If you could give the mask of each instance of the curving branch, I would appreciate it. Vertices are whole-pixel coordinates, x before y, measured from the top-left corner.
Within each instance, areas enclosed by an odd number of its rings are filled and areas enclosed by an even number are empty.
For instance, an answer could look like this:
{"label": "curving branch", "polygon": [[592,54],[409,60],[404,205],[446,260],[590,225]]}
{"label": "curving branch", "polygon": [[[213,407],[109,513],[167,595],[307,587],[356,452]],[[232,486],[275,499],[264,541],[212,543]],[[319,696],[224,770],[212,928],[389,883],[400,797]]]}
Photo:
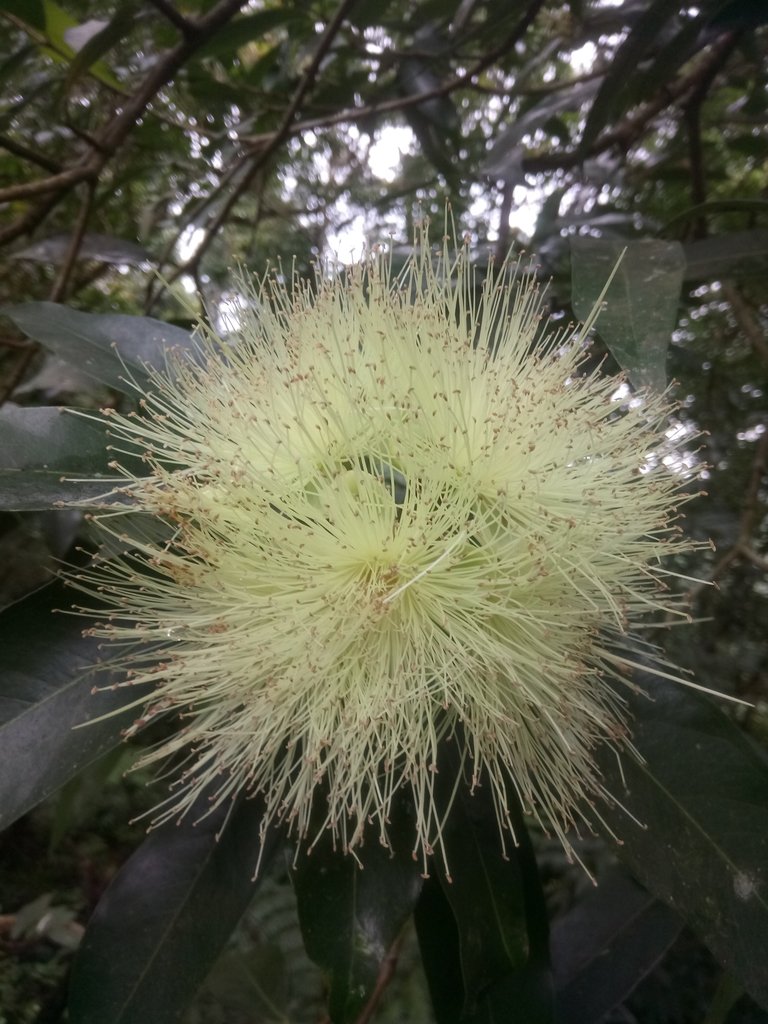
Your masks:
{"label": "curving branch", "polygon": [[278,127],[255,153],[249,168],[227,198],[207,228],[205,236],[192,257],[177,269],[171,277],[173,281],[183,273],[194,273],[213,239],[229,217],[233,208],[255,180],[271,156],[291,133],[292,122],[304,99],[313,86],[321,63],[356,0],[342,0],[339,6],[323,32],[310,62],[291,98]]}
{"label": "curving branch", "polygon": [[[188,22],[185,37],[156,62],[139,86],[105,127],[92,141],[94,152],[86,158],[46,178],[19,184],[0,190],[0,203],[43,195],[61,198],[70,188],[83,182],[97,182],[103,170],[160,90],[173,79],[177,71],[208,38],[230,20],[246,4],[248,0],[221,0],[213,9],[193,22]],[[9,241],[32,230],[46,215],[50,205],[40,217],[30,210],[0,233],[0,243]]]}

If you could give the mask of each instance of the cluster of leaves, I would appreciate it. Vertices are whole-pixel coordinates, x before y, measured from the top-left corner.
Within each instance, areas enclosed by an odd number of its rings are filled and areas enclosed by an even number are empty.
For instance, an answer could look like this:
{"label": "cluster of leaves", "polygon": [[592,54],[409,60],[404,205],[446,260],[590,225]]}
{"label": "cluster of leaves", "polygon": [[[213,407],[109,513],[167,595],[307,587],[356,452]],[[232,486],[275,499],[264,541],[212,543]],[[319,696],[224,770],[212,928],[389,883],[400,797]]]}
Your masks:
{"label": "cluster of leaves", "polygon": [[[385,1021],[395,960],[418,947],[425,971],[403,1016],[426,1021],[426,989],[438,1024],[511,1020],[595,1024],[627,998],[687,925],[727,971],[709,1012],[711,1022],[758,1020],[755,1002],[768,1011],[768,767],[754,742],[766,744],[768,592],[766,585],[768,422],[765,417],[768,238],[766,11],[760,0],[625,0],[619,5],[559,0],[317,0],[313,3],[230,0],[0,0],[0,193],[4,320],[0,358],[3,548],[3,661],[0,670],[0,824],[46,821],[84,780],[104,777],[125,725],[116,693],[92,694],[85,673],[100,655],[75,618],[51,613],[68,602],[55,583],[25,598],[88,531],[77,513],[56,511],[59,500],[95,497],[106,485],[75,481],[110,474],[101,428],[58,408],[129,402],[128,374],[143,381],[147,364],[162,365],[164,346],[189,344],[189,319],[236,300],[228,274],[234,258],[257,266],[282,257],[303,270],[354,222],[376,243],[392,232],[407,238],[418,209],[440,213],[447,197],[462,228],[502,253],[516,240],[509,218],[516,202],[536,201],[531,243],[553,284],[553,312],[581,311],[599,290],[618,253],[629,244],[600,328],[609,355],[639,383],[662,387],[670,332],[669,370],[681,383],[677,430],[707,433],[708,498],[692,505],[687,529],[719,547],[678,568],[719,584],[690,595],[704,624],[673,633],[665,646],[702,684],[752,702],[738,722],[697,694],[653,682],[654,703],[633,697],[634,742],[644,761],[604,762],[606,783],[638,820],[617,809],[603,812],[606,845],[583,850],[601,885],[550,913],[571,873],[554,863],[543,837],[529,835],[506,862],[479,803],[458,801],[449,824],[453,882],[436,867],[427,881],[404,851],[366,850],[365,870],[323,848],[286,870],[282,840],[275,834],[260,880],[251,880],[260,811],[254,800],[237,806],[220,838],[218,820],[155,831],[125,862],[89,918],[66,995],[57,996],[71,1023],[174,1021],[226,946],[203,995],[213,1000],[217,972],[250,950],[259,908],[277,906],[293,923],[248,970],[253,1020],[308,1019],[325,997],[333,1022]],[[0,944],[16,957],[27,948],[17,911],[41,893],[2,890]],[[377,170],[374,148],[394,125],[405,149],[391,173]],[[232,931],[248,906],[250,937]],[[318,974],[295,952],[299,933]],[[205,1001],[187,1019],[206,1020]]]}

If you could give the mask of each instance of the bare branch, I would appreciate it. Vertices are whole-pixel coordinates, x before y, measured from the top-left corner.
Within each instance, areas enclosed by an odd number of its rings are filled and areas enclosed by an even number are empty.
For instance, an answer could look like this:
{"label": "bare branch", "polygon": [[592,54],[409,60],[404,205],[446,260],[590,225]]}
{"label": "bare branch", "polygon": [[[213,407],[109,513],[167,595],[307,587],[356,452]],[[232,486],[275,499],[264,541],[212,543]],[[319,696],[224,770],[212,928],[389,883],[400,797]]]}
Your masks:
{"label": "bare branch", "polygon": [[58,174],[61,170],[61,165],[43,154],[38,153],[30,148],[5,135],[0,135],[0,147],[29,162],[38,165],[53,174]]}
{"label": "bare branch", "polygon": [[65,296],[68,283],[79,253],[87,226],[93,207],[95,195],[95,183],[89,181],[73,232],[70,242],[48,299],[53,302],[61,302]]}
{"label": "bare branch", "polygon": [[185,36],[191,34],[194,30],[194,24],[186,19],[168,0],[148,0],[154,7]]}
{"label": "bare branch", "polygon": [[768,366],[768,344],[760,324],[746,301],[736,285],[729,281],[723,281],[722,286],[724,295],[730,306],[739,328],[750,343],[755,353]]}
{"label": "bare branch", "polygon": [[176,271],[171,280],[199,265],[201,258],[241,197],[250,186],[273,153],[291,133],[291,124],[303,100],[312,87],[322,60],[340,29],[346,16],[356,0],[343,0],[328,23],[319,41],[311,61],[293,94],[280,124],[254,155],[252,165],[228,197],[206,230],[206,236],[192,257]]}
{"label": "bare branch", "polygon": [[39,179],[0,189],[0,203],[21,199],[67,189],[85,180],[97,176],[101,166],[100,162],[90,161],[69,168],[47,178]]}

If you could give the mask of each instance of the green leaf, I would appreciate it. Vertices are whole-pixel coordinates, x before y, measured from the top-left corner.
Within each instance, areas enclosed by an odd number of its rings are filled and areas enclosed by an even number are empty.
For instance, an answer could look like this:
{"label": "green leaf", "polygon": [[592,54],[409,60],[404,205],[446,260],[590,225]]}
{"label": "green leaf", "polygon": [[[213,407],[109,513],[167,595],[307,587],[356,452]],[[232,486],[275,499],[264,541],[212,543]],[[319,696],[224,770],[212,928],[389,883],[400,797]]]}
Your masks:
{"label": "green leaf", "polygon": [[[150,260],[151,256],[144,248],[131,240],[99,233],[86,232],[81,238],[77,253],[77,261],[90,260],[118,265],[130,265],[137,266]],[[12,253],[10,258],[60,265],[67,258],[72,238],[68,233],[57,233]]]}
{"label": "green leaf", "polygon": [[259,39],[276,28],[303,20],[296,11],[277,9],[263,10],[234,19],[210,37],[194,54],[194,59],[213,56],[231,59],[232,55],[242,47]]}
{"label": "green leaf", "polygon": [[[549,965],[548,922],[536,861],[519,807],[513,802],[510,807],[518,846],[511,843],[504,857],[493,801],[488,791],[480,786],[472,793],[461,783],[442,832],[450,879],[439,859],[433,865],[454,923],[454,937],[445,923],[446,914],[434,892],[427,894],[446,934],[447,950],[457,940],[463,998],[457,1001],[455,992],[445,993],[445,979],[433,976],[436,964],[434,941],[422,906],[416,914],[417,928],[439,1024],[449,1024],[459,1020],[468,1024],[488,1024],[516,1019],[531,1024],[551,1024],[554,1018],[554,995]],[[459,767],[453,751],[447,744],[436,780],[437,800],[446,807]],[[448,981],[449,989],[457,989],[456,977]]]}
{"label": "green leaf", "polygon": [[[118,83],[101,59],[115,45],[129,35],[135,24],[137,5],[136,0],[121,0],[111,18],[100,30],[93,33],[76,51],[70,63],[70,68],[67,85],[72,86],[76,80],[89,70],[104,82],[120,87]],[[71,44],[71,35],[65,35],[67,42]],[[105,76],[111,78],[110,83]]]}
{"label": "green leaf", "polygon": [[682,921],[674,912],[647,892],[622,871],[614,869],[599,878],[599,884],[562,917],[554,922],[550,938],[557,993],[558,1018],[571,1024],[596,1024],[625,999],[662,958],[682,930]]}
{"label": "green leaf", "polygon": [[625,39],[613,57],[586,120],[581,142],[581,149],[586,152],[602,130],[609,122],[616,112],[625,109],[628,92],[634,83],[639,63],[670,21],[678,18],[678,7],[667,0],[652,0],[632,26]]}
{"label": "green leaf", "polygon": [[[108,465],[113,456],[108,447],[107,423],[62,409],[50,407],[20,407],[5,404],[0,410],[0,448],[3,464],[0,468],[0,510],[29,510],[53,508],[66,501],[89,501],[97,499],[110,490],[117,477]],[[138,458],[132,459],[121,453],[120,461],[138,475],[146,474],[147,468]],[[85,481],[65,478],[82,476],[93,478]]]}
{"label": "green leaf", "polygon": [[768,271],[768,229],[753,229],[746,231],[722,233],[710,238],[696,240],[683,245],[686,261],[685,276],[686,281],[712,280],[719,278],[743,278],[751,276],[764,276]]}
{"label": "green leaf", "polygon": [[616,272],[604,296],[604,305],[596,324],[596,329],[621,367],[626,370],[633,385],[663,391],[666,385],[666,352],[677,321],[685,261],[680,243],[649,239],[631,242],[615,240],[573,237],[571,241],[572,267],[572,306],[577,317],[586,321],[612,273]]}
{"label": "green leaf", "polygon": [[[81,27],[79,22],[53,0],[42,0],[45,14],[45,35],[51,46],[44,49],[54,60],[63,60],[70,64],[78,60],[78,51],[68,42],[68,33]],[[120,91],[121,85],[104,62],[92,60],[88,65],[88,69],[93,76],[103,83],[116,90]]]}
{"label": "green leaf", "polygon": [[758,1003],[768,1010],[768,817],[768,764],[724,713],[700,693],[647,676],[638,680],[652,698],[625,693],[633,717],[632,742],[644,760],[643,764],[625,755],[620,768],[611,752],[603,751],[599,759],[606,787],[643,825],[637,825],[618,807],[600,810],[620,843],[619,854],[642,884],[676,911]]}
{"label": "green leaf", "polygon": [[119,391],[135,394],[136,388],[144,389],[149,383],[148,367],[164,368],[168,351],[184,351],[194,355],[192,344],[193,335],[179,328],[152,318],[136,317],[120,314],[87,314],[51,302],[31,302],[0,309],[0,313],[10,319],[26,334],[63,359],[76,365],[91,377]]}
{"label": "green leaf", "polygon": [[300,922],[307,955],[330,975],[329,1013],[334,1024],[353,1024],[372,995],[387,956],[415,907],[422,885],[420,867],[413,859],[404,836],[398,836],[396,827],[390,833],[393,845],[392,852],[378,844],[375,837],[359,853],[363,867],[358,866],[352,857],[344,854],[325,836],[309,855],[302,854],[293,876]]}
{"label": "green leaf", "polygon": [[451,907],[437,878],[433,874],[425,882],[415,910],[415,922],[422,959],[437,1024],[458,1024],[462,1017],[465,994],[462,979],[459,938],[456,922]]}
{"label": "green leaf", "polygon": [[[96,639],[82,637],[83,618],[52,612],[70,606],[70,595],[59,582],[38,591],[4,611],[0,620],[3,640],[3,665],[0,674],[0,747],[4,766],[0,776],[0,827],[5,827],[60,787],[84,767],[120,742],[121,732],[135,715],[115,714],[128,700],[125,690],[92,693],[94,678],[89,670],[103,658]],[[100,686],[111,681],[107,677],[99,678]],[[139,694],[131,690],[131,699]]]}
{"label": "green leaf", "polygon": [[[178,1020],[199,984],[203,981],[259,885],[253,876],[260,844],[261,804],[255,800],[243,800],[233,809],[228,805],[194,822],[194,810],[179,824],[169,823],[153,831],[115,877],[90,920],[73,966],[68,1010],[70,1024],[170,1024]],[[278,833],[268,834],[262,858],[262,871],[280,843]],[[206,808],[202,797],[200,813]]]}
{"label": "green leaf", "polygon": [[0,12],[4,12],[26,25],[41,32],[45,30],[45,12],[42,0],[0,0]]}

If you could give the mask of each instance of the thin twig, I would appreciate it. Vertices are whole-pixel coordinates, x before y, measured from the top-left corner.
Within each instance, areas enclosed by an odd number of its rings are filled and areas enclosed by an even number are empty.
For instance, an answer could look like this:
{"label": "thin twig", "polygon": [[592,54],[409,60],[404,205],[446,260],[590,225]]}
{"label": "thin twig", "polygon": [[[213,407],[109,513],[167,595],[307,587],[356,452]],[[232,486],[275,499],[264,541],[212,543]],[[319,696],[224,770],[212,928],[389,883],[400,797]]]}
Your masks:
{"label": "thin twig", "polygon": [[0,189],[0,204],[18,199],[22,199],[66,189],[98,174],[101,164],[93,159],[68,168],[58,173],[45,178],[26,182]]}
{"label": "thin twig", "polygon": [[86,194],[83,199],[68,247],[48,299],[53,302],[61,302],[65,296],[68,283],[79,253],[92,210],[95,197],[95,183],[89,181],[86,185]]}
{"label": "thin twig", "polygon": [[154,7],[185,36],[194,31],[194,25],[190,22],[177,10],[173,6],[168,0],[148,0]]}
{"label": "thin twig", "polygon": [[31,209],[0,233],[0,244],[14,239],[30,231],[42,221],[51,207],[63,197],[71,187],[83,181],[97,182],[104,167],[114,154],[162,87],[172,80],[176,72],[197,49],[245,5],[246,0],[221,0],[213,9],[193,23],[189,32],[182,41],[157,60],[134,94],[127,98],[120,110],[100,134],[90,141],[95,150],[89,157],[47,178],[24,183],[0,190],[0,203],[37,196],[47,196],[40,206]]}
{"label": "thin twig", "polygon": [[729,281],[724,281],[722,284],[723,294],[730,306],[739,328],[750,343],[756,355],[768,366],[768,342],[756,317],[736,285]]}
{"label": "thin twig", "polygon": [[[768,423],[765,423],[763,432],[757,444],[751,470],[750,479],[743,502],[737,539],[715,564],[707,582],[716,582],[730,565],[740,558],[744,558],[763,570],[768,572],[768,560],[753,549],[752,538],[760,513],[760,491],[763,479],[768,471]],[[691,588],[687,596],[688,601],[692,602],[706,585],[702,582]]]}
{"label": "thin twig", "polygon": [[370,1024],[386,989],[390,983],[395,973],[403,940],[402,933],[393,944],[381,965],[374,989],[364,1008],[355,1020],[354,1024]]}
{"label": "thin twig", "polygon": [[6,135],[0,135],[0,147],[29,162],[38,165],[52,174],[58,174],[61,170],[61,164],[15,140]]}
{"label": "thin twig", "polygon": [[171,280],[197,266],[213,239],[227,219],[234,206],[249,187],[271,156],[289,135],[292,122],[303,100],[312,87],[321,63],[351,8],[357,0],[342,0],[339,6],[323,32],[310,62],[291,98],[279,125],[266,142],[253,157],[253,163],[236,187],[231,192],[206,230],[206,235],[193,255],[183,266],[178,268]]}

